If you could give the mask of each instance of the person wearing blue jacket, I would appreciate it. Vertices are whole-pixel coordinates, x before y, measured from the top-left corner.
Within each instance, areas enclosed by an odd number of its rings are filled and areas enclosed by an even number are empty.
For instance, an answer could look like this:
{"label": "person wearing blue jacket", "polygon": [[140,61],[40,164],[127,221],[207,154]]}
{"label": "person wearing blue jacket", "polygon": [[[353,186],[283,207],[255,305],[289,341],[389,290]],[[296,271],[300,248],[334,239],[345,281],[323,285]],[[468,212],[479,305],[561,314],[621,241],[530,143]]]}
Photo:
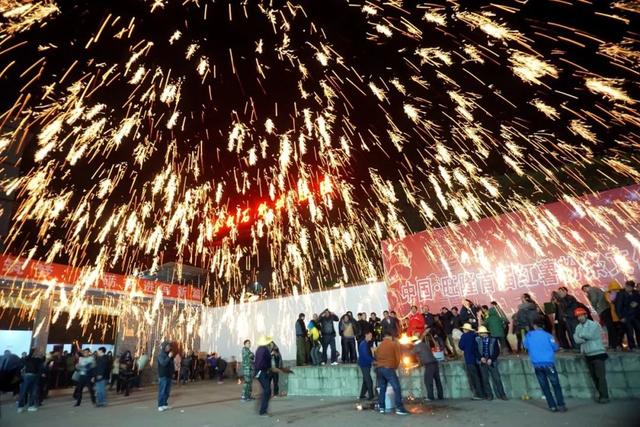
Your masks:
{"label": "person wearing blue jacket", "polygon": [[[557,370],[555,366],[555,352],[558,352],[559,347],[552,335],[544,330],[544,319],[540,319],[533,323],[534,329],[526,334],[523,344],[529,355],[530,360],[534,368],[536,376],[543,392],[550,410],[553,412],[561,411],[566,412],[566,408]],[[553,387],[555,398],[551,391],[549,383]]]}
{"label": "person wearing blue jacket", "polygon": [[371,343],[373,336],[372,331],[366,331],[364,340],[359,343],[358,352],[359,356],[358,363],[363,376],[363,382],[362,384],[359,398],[361,400],[365,399],[365,395],[367,395],[369,400],[373,400],[375,399],[373,387],[373,381],[371,375],[371,369],[374,359],[371,352]]}
{"label": "person wearing blue jacket", "polygon": [[464,353],[465,366],[468,379],[473,395],[472,400],[483,400],[485,396],[480,378],[479,368],[477,364],[478,354],[475,331],[470,323],[465,323],[462,327],[463,333],[459,342],[458,346]]}

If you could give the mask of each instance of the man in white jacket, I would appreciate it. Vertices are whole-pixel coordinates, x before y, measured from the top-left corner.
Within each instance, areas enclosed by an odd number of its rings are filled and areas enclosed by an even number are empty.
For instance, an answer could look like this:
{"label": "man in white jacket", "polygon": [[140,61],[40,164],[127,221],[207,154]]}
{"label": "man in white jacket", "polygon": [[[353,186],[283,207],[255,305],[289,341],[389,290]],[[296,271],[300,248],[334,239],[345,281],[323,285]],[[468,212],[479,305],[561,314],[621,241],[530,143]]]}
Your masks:
{"label": "man in white jacket", "polygon": [[598,403],[609,403],[608,388],[606,378],[605,361],[608,357],[601,337],[602,333],[601,327],[595,322],[588,319],[586,309],[579,307],[574,310],[574,316],[578,319],[578,324],[574,333],[574,340],[577,345],[580,345],[581,352],[585,355],[587,365],[596,388],[599,394]]}

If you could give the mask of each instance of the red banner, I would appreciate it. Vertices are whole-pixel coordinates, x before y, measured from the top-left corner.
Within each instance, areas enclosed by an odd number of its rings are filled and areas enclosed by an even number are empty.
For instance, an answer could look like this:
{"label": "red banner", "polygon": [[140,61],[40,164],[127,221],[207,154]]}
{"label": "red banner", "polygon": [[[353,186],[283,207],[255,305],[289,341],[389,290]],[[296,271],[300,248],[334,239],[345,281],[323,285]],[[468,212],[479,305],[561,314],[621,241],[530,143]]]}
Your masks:
{"label": "red banner", "polygon": [[495,300],[508,312],[514,312],[523,293],[529,293],[541,304],[550,300],[550,293],[562,285],[572,289],[575,295],[585,301],[579,288],[586,283],[605,288],[613,279],[621,283],[637,274],[640,268],[640,185],[633,185],[579,198],[573,198],[460,225],[417,233],[400,240],[382,242],[382,251],[390,307],[402,315],[408,312],[411,305],[428,305],[432,312],[439,312],[442,307],[460,306],[461,300],[467,298],[482,306]]}
{"label": "red banner", "polygon": [[[72,286],[79,282],[84,281],[84,276],[90,274],[90,270],[77,268],[59,264],[52,264],[28,260],[11,256],[0,255],[0,279],[11,281],[19,280],[40,283],[54,281],[63,286]],[[183,286],[109,273],[105,273],[94,280],[90,280],[92,289],[99,289],[110,292],[123,293],[136,292],[152,298],[156,293],[156,289],[161,288],[164,298],[194,301],[200,302],[202,298],[201,290],[192,286]]]}

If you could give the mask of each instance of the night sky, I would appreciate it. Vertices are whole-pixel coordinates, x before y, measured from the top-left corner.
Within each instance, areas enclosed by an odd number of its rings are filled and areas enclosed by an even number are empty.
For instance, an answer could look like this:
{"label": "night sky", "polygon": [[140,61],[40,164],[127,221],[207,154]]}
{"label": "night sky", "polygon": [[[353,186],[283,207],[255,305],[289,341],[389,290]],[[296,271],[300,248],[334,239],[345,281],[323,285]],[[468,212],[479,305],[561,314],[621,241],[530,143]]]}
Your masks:
{"label": "night sky", "polygon": [[[448,198],[476,194],[477,212],[467,206],[468,220],[515,209],[522,198],[537,202],[637,182],[639,177],[618,165],[637,166],[640,118],[638,114],[640,59],[639,9],[634,2],[587,1],[373,1],[365,3],[341,0],[156,2],[112,1],[57,1],[58,12],[19,32],[10,29],[21,17],[0,16],[0,121],[7,125],[0,135],[18,143],[9,129],[23,122],[30,132],[19,167],[23,176],[14,214],[34,196],[42,200],[70,194],[65,209],[52,224],[34,207],[24,210],[33,216],[17,220],[7,242],[10,253],[47,260],[57,240],[63,246],[50,261],[93,266],[102,255],[117,262],[107,263],[106,270],[126,273],[177,260],[212,270],[210,293],[222,298],[239,292],[257,276],[268,294],[290,293],[293,286],[320,288],[337,282],[358,283],[369,276],[362,265],[370,261],[376,277],[382,275],[378,251],[381,239],[399,237],[397,223],[407,232],[461,222],[460,213],[442,205],[437,188]],[[263,201],[270,207],[269,185],[274,184],[276,196],[295,188],[302,178],[317,196],[324,176],[331,176],[335,198],[320,220],[310,218],[307,200],[290,202],[273,232],[257,239],[254,212]],[[182,206],[194,212],[179,226],[171,228],[171,217],[181,204],[166,207],[164,196],[150,197],[156,177],[168,168],[179,178],[176,200],[185,201],[185,191],[211,185],[200,202]],[[198,236],[207,222],[239,211],[253,212],[232,240],[224,228],[198,248]],[[361,240],[332,259],[326,234],[334,227]],[[48,138],[37,137],[58,116],[67,120],[43,160],[35,160]],[[550,70],[527,82],[515,72],[517,55]],[[308,231],[311,250],[300,262],[290,245],[299,245],[303,228]],[[107,142],[128,117],[136,123],[118,145]],[[624,98],[588,88],[590,77],[620,90]],[[78,143],[84,131],[100,118],[106,119],[98,137]],[[144,248],[156,225],[165,230],[155,254]],[[121,208],[126,213],[101,242],[100,228]],[[123,177],[101,197],[96,195],[102,182],[120,170]],[[48,171],[44,191],[28,189],[38,171]],[[163,103],[161,92],[171,82],[179,90],[179,99]],[[135,210],[141,235],[137,241],[125,222]],[[292,163],[283,167],[283,137],[290,139]],[[319,116],[330,125],[331,144],[324,144]],[[241,128],[244,139],[229,149],[234,126]],[[80,119],[69,119],[79,100],[85,106]],[[491,195],[481,177],[492,181],[501,196]],[[380,195],[387,179],[396,199]],[[134,157],[141,148],[149,149],[145,160],[136,164]],[[420,199],[433,209],[432,217],[421,213]],[[68,154],[81,147],[84,151],[72,165]],[[94,118],[86,113],[95,104],[105,105]],[[306,129],[304,109],[310,112],[314,129]],[[352,209],[344,199],[343,188],[351,192]],[[474,183],[467,185],[455,175],[456,170]],[[535,101],[553,108],[546,115]],[[88,212],[86,223],[77,232],[78,222]],[[179,113],[173,127],[167,124],[173,113]],[[141,219],[145,200],[151,213]],[[198,45],[189,60],[186,53],[191,45]],[[141,82],[131,83],[140,66]],[[219,183],[224,189],[218,201],[215,193]],[[305,141],[306,153],[299,147],[300,134]],[[219,274],[221,264],[234,266]],[[79,93],[68,91],[76,81]],[[102,29],[98,41],[87,44]],[[258,156],[250,161],[251,147]]]}

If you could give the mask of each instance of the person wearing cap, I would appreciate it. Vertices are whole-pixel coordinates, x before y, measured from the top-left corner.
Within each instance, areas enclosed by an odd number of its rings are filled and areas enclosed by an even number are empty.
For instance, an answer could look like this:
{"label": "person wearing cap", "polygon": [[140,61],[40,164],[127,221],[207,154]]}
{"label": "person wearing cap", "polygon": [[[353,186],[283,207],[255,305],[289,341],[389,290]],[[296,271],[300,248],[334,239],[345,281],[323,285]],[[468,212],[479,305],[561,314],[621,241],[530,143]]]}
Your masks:
{"label": "person wearing cap", "polygon": [[584,308],[580,307],[574,310],[574,316],[579,321],[573,337],[576,344],[580,346],[581,353],[585,355],[586,361],[589,371],[599,395],[598,403],[609,403],[609,398],[605,367],[605,361],[608,357],[601,337],[602,331],[600,325],[587,317],[587,312]]}
{"label": "person wearing cap", "polygon": [[463,351],[466,371],[470,387],[473,395],[472,400],[482,400],[485,396],[481,383],[479,369],[477,363],[478,358],[477,355],[476,333],[471,324],[465,323],[462,327],[463,333],[460,339],[458,346]]}
{"label": "person wearing cap", "polygon": [[493,390],[498,398],[504,400],[508,400],[505,394],[498,367],[498,358],[500,351],[498,339],[490,336],[489,331],[485,326],[478,327],[478,336],[476,337],[478,364],[483,388],[486,400],[493,400],[493,394],[490,382],[493,384]]}
{"label": "person wearing cap", "polygon": [[[527,351],[531,362],[534,368],[535,373],[550,410],[553,412],[561,411],[566,412],[566,408],[561,385],[559,379],[557,370],[555,366],[555,354],[560,348],[553,336],[544,330],[545,323],[543,319],[538,319],[534,324],[532,330],[527,333],[524,338],[523,345]],[[553,394],[551,390],[550,383],[553,388]]]}
{"label": "person wearing cap", "polygon": [[271,393],[270,385],[271,381],[270,373],[272,360],[271,361],[272,337],[262,336],[257,343],[258,347],[255,354],[254,368],[256,373],[256,376],[262,388],[262,392],[261,403],[259,409],[259,416],[268,416],[267,410]]}

